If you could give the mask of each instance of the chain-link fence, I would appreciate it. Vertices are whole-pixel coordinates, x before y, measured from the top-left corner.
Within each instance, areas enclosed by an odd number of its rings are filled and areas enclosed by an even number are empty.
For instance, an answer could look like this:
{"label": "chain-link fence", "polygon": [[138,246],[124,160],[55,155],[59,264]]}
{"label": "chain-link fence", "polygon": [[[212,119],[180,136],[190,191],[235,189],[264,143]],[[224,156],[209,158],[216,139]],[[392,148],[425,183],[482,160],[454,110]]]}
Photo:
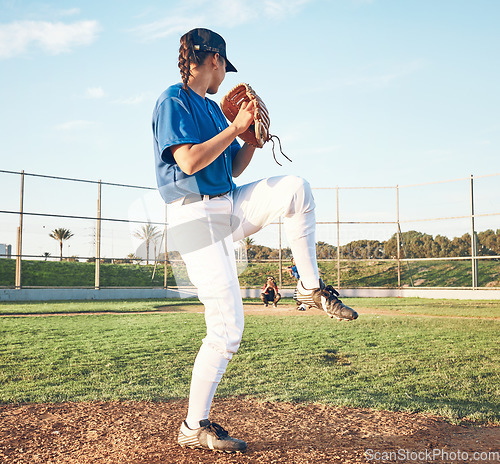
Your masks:
{"label": "chain-link fence", "polygon": [[[409,286],[464,288],[500,287],[500,227],[499,223],[500,173],[466,178],[401,186],[313,188],[316,203],[317,235],[317,254],[322,277],[340,287],[388,287],[399,288]],[[0,170],[1,201],[0,214],[0,288],[61,287],[105,288],[110,287],[170,287],[189,284],[178,256],[169,251],[165,231],[168,227],[167,210],[155,188],[106,182]],[[264,276],[271,274],[279,278],[279,286],[293,286],[294,281],[286,269],[290,264],[291,254],[279,220],[235,247],[242,286],[260,286]]]}

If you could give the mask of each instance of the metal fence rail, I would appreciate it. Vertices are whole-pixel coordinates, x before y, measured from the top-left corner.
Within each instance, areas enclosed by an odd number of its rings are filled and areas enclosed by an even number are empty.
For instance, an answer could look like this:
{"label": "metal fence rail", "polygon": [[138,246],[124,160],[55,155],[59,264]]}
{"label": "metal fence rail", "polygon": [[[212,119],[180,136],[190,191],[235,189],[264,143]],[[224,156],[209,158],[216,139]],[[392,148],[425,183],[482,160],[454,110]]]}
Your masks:
{"label": "metal fence rail", "polygon": [[[337,287],[342,288],[341,263],[351,261],[341,258],[342,238],[350,234],[344,230],[355,225],[359,234],[367,226],[384,226],[386,234],[391,229],[397,240],[397,256],[390,260],[379,259],[367,261],[376,262],[392,261],[397,263],[397,287],[402,287],[402,266],[406,263],[433,261],[470,261],[471,277],[470,288],[478,288],[478,263],[482,260],[500,259],[499,255],[480,256],[477,246],[477,221],[498,228],[500,212],[495,210],[500,203],[500,173],[407,185],[368,187],[352,187],[312,188],[321,197],[318,201],[319,210],[327,202],[329,214],[335,210],[336,216],[317,220],[317,226],[324,226],[336,232]],[[19,187],[18,207],[15,206],[11,188],[3,193],[0,208],[0,217],[12,223],[13,218],[18,217],[15,239],[15,251],[10,257],[15,258],[15,289],[22,289],[22,269],[23,259],[48,259],[48,253],[23,252],[24,245],[35,241],[25,238],[30,229],[25,222],[30,219],[85,221],[92,229],[92,251],[86,254],[80,251],[75,259],[93,260],[95,264],[95,289],[101,289],[102,239],[103,225],[118,224],[127,226],[151,224],[165,230],[168,226],[165,207],[156,207],[153,215],[146,213],[144,217],[124,216],[123,211],[115,217],[109,212],[115,211],[120,200],[107,199],[102,187],[119,189],[119,199],[134,191],[141,195],[156,192],[156,188],[143,186],[46,175],[32,173],[0,170],[0,179],[6,176],[15,176]],[[457,257],[419,258],[405,256],[402,226],[408,230],[414,224],[445,223],[455,221],[464,224],[468,222],[467,232],[470,236],[470,255]],[[50,186],[57,182],[90,186],[95,189],[91,196],[78,199],[87,205],[95,200],[94,212],[81,213],[66,205],[71,210],[54,212],[56,208],[43,201],[26,206],[27,200],[32,199],[44,188],[39,187],[28,196],[26,189],[29,179],[50,182]],[[451,184],[462,184],[455,194],[464,199],[468,198],[468,211],[464,211],[465,199],[456,213],[428,217],[419,215],[417,209],[421,208],[421,201],[413,206],[406,204],[402,208],[401,193],[409,194],[409,203],[422,196],[423,189],[432,186],[447,185],[447,190],[441,193],[439,199],[447,196]],[[347,203],[342,200],[342,195],[354,192],[364,195],[365,208],[357,212],[358,216],[366,216],[374,205],[373,192],[378,191],[391,196],[376,204],[387,208],[379,218],[358,218]],[[282,283],[282,242],[281,217],[274,225],[278,226],[277,236],[279,253],[278,259],[280,284]],[[490,178],[493,182],[478,203],[475,193],[477,181]],[[163,259],[164,273],[164,288],[167,288],[167,259]],[[166,240],[159,245],[166,258],[168,250]],[[124,257],[108,253],[106,259],[112,260]],[[113,252],[113,244],[116,239],[112,236],[107,242]],[[360,201],[352,203],[359,209]],[[2,233],[8,230],[2,223]],[[366,261],[357,258],[356,262]],[[127,235],[121,231],[120,236]],[[1,234],[0,241],[5,240]],[[6,204],[7,197],[10,204]]]}

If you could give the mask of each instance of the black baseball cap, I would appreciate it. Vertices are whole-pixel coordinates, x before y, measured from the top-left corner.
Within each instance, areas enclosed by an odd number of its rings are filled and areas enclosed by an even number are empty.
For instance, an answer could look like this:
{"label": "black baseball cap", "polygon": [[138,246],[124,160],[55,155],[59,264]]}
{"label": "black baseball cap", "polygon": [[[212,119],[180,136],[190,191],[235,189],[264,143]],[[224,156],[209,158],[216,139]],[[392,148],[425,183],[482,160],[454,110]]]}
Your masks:
{"label": "black baseball cap", "polygon": [[218,34],[208,29],[200,28],[196,28],[189,32],[192,38],[195,50],[217,53],[225,59],[226,63],[226,72],[237,72],[236,68],[232,64],[227,58],[226,49],[226,44],[223,38]]}

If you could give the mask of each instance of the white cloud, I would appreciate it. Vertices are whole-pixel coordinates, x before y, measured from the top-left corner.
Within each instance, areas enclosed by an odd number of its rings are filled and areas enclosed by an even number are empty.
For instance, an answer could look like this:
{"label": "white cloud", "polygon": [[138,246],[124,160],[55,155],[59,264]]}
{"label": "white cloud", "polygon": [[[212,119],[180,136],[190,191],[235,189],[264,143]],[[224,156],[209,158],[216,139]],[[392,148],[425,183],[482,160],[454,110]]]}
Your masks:
{"label": "white cloud", "polygon": [[105,96],[105,92],[103,91],[102,87],[91,87],[86,90],[86,92],[85,97],[89,99],[99,99],[104,97]]}
{"label": "white cloud", "polygon": [[69,8],[71,9],[61,10],[59,13],[60,16],[74,16],[80,14],[80,9],[78,8]]}
{"label": "white cloud", "polygon": [[72,120],[74,121],[70,121],[56,125],[54,128],[59,131],[71,131],[91,126],[95,124],[94,122],[86,120]]}
{"label": "white cloud", "polygon": [[385,88],[400,80],[420,72],[426,68],[428,64],[425,60],[417,59],[404,63],[396,63],[388,65],[384,65],[384,69],[374,71],[372,68],[380,68],[383,66],[378,64],[374,65],[369,69],[360,69],[350,73],[345,77],[333,77],[320,78],[312,85],[299,91],[303,95],[310,95],[329,91],[333,88],[342,88],[349,87],[373,90],[374,89]]}
{"label": "white cloud", "polygon": [[351,3],[356,6],[361,6],[367,4],[371,4],[375,2],[375,0],[351,0]]}
{"label": "white cloud", "polygon": [[71,23],[38,21],[17,21],[12,23],[0,25],[0,58],[9,58],[23,53],[28,50],[30,46],[36,45],[49,54],[57,54],[71,51],[74,47],[91,44],[96,40],[98,32],[100,28],[97,21],[80,21]]}
{"label": "white cloud", "polygon": [[281,19],[287,16],[294,15],[300,12],[300,11],[306,4],[311,2],[311,0],[265,0],[263,5],[266,15],[270,17],[275,18]]}
{"label": "white cloud", "polygon": [[185,0],[177,9],[170,11],[167,17],[139,26],[131,30],[144,41],[154,40],[176,34],[181,34],[192,28],[197,27],[201,24],[208,24],[214,26],[234,27],[254,21],[262,20],[263,16],[275,19],[297,14],[305,5],[314,0],[220,0],[216,2],[212,0]]}
{"label": "white cloud", "polygon": [[363,75],[359,75],[351,78],[348,78],[343,81],[343,85],[348,86],[354,86],[383,87],[388,85],[392,82],[413,74],[419,71],[425,67],[425,63],[419,60],[409,62],[396,65],[382,73],[374,74],[367,73]]}
{"label": "white cloud", "polygon": [[116,100],[115,102],[119,104],[130,105],[134,105],[139,104],[151,98],[151,95],[147,93],[142,94],[130,97],[122,98]]}
{"label": "white cloud", "polygon": [[141,40],[149,41],[166,37],[175,34],[179,35],[205,22],[204,16],[192,17],[170,16],[165,18],[146,24],[137,27],[132,30],[132,32],[139,36]]}

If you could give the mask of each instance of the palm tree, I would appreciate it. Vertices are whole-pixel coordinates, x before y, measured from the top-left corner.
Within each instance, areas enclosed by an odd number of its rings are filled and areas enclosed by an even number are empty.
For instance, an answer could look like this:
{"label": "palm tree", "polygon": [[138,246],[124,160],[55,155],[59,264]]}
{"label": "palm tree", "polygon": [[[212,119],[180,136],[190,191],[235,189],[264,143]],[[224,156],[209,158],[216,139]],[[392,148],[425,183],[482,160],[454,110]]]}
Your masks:
{"label": "palm tree", "polygon": [[68,229],[62,228],[57,228],[59,229],[55,229],[48,235],[52,238],[60,242],[60,261],[62,261],[63,251],[63,242],[70,239],[74,234]]}
{"label": "palm tree", "polygon": [[253,246],[254,248],[255,243],[254,239],[250,237],[246,237],[243,241],[246,251],[247,259],[251,259],[255,257],[255,252]]}
{"label": "palm tree", "polygon": [[149,248],[151,241],[156,245],[156,240],[163,234],[156,228],[158,227],[151,225],[153,224],[148,223],[139,230],[134,233],[134,236],[145,241],[146,247],[146,264],[149,264]]}
{"label": "palm tree", "polygon": [[248,253],[248,251],[255,243],[253,238],[247,237],[243,240],[246,249]]}

